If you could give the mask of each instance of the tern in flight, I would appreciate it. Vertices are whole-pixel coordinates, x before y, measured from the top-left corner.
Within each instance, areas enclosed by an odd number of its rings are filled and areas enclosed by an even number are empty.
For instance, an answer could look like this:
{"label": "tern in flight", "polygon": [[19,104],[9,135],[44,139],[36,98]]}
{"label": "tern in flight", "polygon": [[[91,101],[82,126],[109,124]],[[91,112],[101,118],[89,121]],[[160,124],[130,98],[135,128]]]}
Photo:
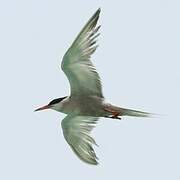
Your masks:
{"label": "tern in flight", "polygon": [[100,117],[110,118],[117,119],[121,119],[121,116],[149,117],[152,114],[145,112],[139,111],[118,107],[108,103],[106,103],[102,92],[101,80],[95,68],[90,59],[91,56],[95,51],[97,47],[96,40],[100,33],[98,33],[100,26],[97,26],[97,22],[100,14],[100,9],[98,9],[83,28],[65,54],[62,61],[61,66],[69,81],[71,91],[70,95],[52,100],[49,104],[35,110],[36,111],[47,109],[51,109],[67,114],[67,116],[63,119],[61,123],[63,131],[64,136],[67,142],[70,146],[76,155],[83,161],[90,164],[97,165],[98,163],[98,159],[94,151],[93,146],[97,144],[94,139],[90,135],[91,131],[98,121]]}

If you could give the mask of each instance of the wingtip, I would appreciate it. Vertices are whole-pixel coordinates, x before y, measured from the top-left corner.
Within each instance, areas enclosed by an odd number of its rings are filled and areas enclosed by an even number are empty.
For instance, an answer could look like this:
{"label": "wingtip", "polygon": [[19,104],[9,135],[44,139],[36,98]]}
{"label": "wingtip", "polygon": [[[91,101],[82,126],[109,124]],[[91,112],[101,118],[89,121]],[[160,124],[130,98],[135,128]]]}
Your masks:
{"label": "wingtip", "polygon": [[100,12],[101,12],[101,8],[100,7],[96,10],[95,15],[99,16]]}
{"label": "wingtip", "polygon": [[99,160],[96,156],[96,159],[91,162],[89,162],[87,163],[94,166],[95,164],[95,166],[99,165],[98,159]]}

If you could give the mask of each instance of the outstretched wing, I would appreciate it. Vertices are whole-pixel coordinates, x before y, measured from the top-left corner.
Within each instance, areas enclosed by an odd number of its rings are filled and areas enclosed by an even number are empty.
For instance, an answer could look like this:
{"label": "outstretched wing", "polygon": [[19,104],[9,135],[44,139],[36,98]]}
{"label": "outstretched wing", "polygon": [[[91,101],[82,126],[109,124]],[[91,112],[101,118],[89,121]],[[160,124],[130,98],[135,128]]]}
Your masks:
{"label": "outstretched wing", "polygon": [[62,126],[64,136],[66,140],[71,147],[72,149],[79,158],[83,161],[87,163],[96,165],[98,164],[96,155],[92,146],[92,145],[96,145],[96,143],[94,139],[89,135],[92,129],[95,125],[98,119],[97,117],[83,116],[79,116],[67,115],[63,120],[61,124]]}
{"label": "outstretched wing", "polygon": [[102,89],[101,85],[100,78],[95,68],[90,60],[91,55],[93,54],[97,47],[96,40],[99,35],[98,31],[100,27],[100,26],[96,27],[100,12],[99,8],[95,13],[90,19],[81,31],[71,46],[65,54],[61,65],[62,69],[66,75],[70,83],[71,91],[71,95],[95,95],[101,97],[103,97],[102,93]]}

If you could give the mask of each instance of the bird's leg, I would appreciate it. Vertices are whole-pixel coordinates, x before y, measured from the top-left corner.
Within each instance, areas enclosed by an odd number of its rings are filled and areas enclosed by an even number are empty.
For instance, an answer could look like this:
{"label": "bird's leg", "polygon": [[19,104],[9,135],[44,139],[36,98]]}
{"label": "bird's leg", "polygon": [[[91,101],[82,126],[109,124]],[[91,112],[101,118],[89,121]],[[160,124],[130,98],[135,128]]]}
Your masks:
{"label": "bird's leg", "polygon": [[107,108],[104,108],[104,110],[111,113],[113,115],[111,116],[105,116],[109,118],[117,119],[121,120],[120,116],[119,118],[120,113],[111,109]]}

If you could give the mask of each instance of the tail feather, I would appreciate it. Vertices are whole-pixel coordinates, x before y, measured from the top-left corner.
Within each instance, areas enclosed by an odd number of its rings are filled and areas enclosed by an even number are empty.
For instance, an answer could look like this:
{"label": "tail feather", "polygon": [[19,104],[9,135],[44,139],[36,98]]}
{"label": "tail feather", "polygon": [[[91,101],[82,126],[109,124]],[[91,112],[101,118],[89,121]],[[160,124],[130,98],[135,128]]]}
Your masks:
{"label": "tail feather", "polygon": [[152,114],[147,112],[139,111],[130,109],[126,109],[122,108],[121,109],[122,116],[128,116],[143,117],[151,117],[154,115]]}

